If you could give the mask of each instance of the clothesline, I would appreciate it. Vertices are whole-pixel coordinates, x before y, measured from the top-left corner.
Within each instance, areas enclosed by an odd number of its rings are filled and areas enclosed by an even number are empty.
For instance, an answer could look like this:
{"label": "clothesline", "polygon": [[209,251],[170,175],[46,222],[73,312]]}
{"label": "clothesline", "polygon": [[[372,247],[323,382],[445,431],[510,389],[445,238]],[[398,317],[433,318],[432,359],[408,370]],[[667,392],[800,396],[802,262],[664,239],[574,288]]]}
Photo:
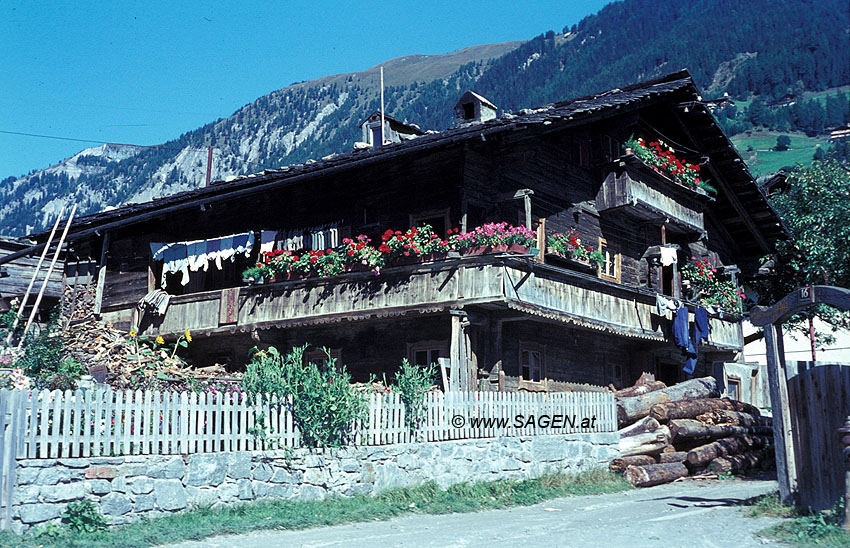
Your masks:
{"label": "clothesline", "polygon": [[166,277],[169,273],[182,273],[181,285],[186,286],[189,282],[189,271],[208,270],[209,265],[212,261],[217,269],[223,269],[223,260],[235,260],[236,256],[240,254],[249,257],[254,245],[254,235],[252,231],[247,233],[235,234],[214,239],[167,243],[151,242],[150,247],[153,259],[163,261],[163,268],[161,278],[161,288],[165,289],[167,284]]}

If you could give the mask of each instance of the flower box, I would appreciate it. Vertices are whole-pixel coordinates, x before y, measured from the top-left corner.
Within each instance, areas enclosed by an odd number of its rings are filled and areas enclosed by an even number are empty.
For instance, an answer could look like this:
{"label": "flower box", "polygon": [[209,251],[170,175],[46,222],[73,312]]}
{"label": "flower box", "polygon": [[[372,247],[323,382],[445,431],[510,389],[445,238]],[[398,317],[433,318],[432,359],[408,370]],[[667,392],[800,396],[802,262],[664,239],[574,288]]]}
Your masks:
{"label": "flower box", "polygon": [[507,251],[508,253],[523,254],[528,254],[530,249],[528,246],[524,246],[520,244],[509,244]]}
{"label": "flower box", "polygon": [[485,254],[491,251],[491,246],[473,246],[463,250],[462,253],[465,256],[472,256]]}

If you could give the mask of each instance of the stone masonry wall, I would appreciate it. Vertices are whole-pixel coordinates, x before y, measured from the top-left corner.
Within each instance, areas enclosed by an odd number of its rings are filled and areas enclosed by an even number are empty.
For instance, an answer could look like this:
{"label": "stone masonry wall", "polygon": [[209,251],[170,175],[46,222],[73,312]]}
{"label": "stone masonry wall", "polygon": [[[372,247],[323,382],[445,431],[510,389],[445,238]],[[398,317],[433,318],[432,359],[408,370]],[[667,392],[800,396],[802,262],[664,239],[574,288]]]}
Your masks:
{"label": "stone masonry wall", "polygon": [[618,454],[616,433],[578,434],[449,441],[320,450],[268,451],[198,454],[182,456],[141,455],[137,456],[18,460],[12,511],[14,530],[21,531],[38,524],[57,520],[69,501],[91,499],[110,523],[117,524],[200,506],[216,507],[253,500],[276,498],[315,500],[330,495],[370,494],[397,487],[416,485],[432,480],[443,486],[462,482],[530,478],[553,472],[574,472],[605,465]]}

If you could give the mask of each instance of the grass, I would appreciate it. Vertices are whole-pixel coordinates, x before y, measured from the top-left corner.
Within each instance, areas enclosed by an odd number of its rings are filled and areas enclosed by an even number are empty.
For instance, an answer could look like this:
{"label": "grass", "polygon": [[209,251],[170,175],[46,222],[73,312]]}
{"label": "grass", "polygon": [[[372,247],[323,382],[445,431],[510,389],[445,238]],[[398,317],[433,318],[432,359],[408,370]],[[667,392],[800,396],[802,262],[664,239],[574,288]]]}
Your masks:
{"label": "grass", "polygon": [[604,470],[595,470],[575,475],[551,475],[531,480],[466,483],[442,489],[432,482],[421,486],[389,490],[375,496],[331,497],[321,501],[307,502],[280,500],[256,502],[215,509],[200,508],[124,526],[117,526],[98,533],[79,533],[64,527],[49,527],[20,536],[7,532],[0,534],[0,547],[27,547],[48,546],[60,548],[130,548],[201,539],[215,535],[244,533],[261,529],[300,529],[362,521],[382,520],[405,514],[440,514],[477,511],[529,505],[564,496],[604,494],[633,488],[621,477]]}
{"label": "grass", "polygon": [[761,536],[783,542],[793,546],[804,548],[818,546],[839,547],[850,548],[850,535],[841,528],[844,512],[843,500],[832,509],[820,512],[809,512],[798,508],[786,506],[781,503],[778,493],[772,493],[751,499],[744,504],[751,507],[746,514],[751,517],[766,517],[785,518],[785,521],[760,532]]}
{"label": "grass", "polygon": [[[808,165],[812,163],[814,153],[819,146],[825,150],[828,146],[828,136],[807,137],[804,133],[794,132],[780,132],[763,130],[746,132],[732,137],[732,142],[746,161],[752,173],[757,176],[765,174],[773,173],[786,166],[793,166],[798,163]],[[774,151],[776,140],[779,135],[788,135],[791,139],[790,149],[786,151]]]}

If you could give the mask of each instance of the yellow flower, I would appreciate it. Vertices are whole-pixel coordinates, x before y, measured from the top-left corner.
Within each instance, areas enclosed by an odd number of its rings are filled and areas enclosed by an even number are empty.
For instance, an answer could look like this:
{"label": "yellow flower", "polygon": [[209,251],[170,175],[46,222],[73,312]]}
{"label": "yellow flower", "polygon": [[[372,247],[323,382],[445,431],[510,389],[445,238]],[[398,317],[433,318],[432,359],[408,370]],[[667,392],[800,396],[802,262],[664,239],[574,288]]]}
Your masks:
{"label": "yellow flower", "polygon": [[133,328],[129,331],[129,335],[131,338],[135,338],[137,334],[137,330],[134,328]]}
{"label": "yellow flower", "polygon": [[161,345],[165,342],[162,336],[157,336],[156,341],[157,344]]}
{"label": "yellow flower", "polygon": [[189,330],[186,330],[185,333],[185,337],[187,342],[192,342],[192,338]]}

